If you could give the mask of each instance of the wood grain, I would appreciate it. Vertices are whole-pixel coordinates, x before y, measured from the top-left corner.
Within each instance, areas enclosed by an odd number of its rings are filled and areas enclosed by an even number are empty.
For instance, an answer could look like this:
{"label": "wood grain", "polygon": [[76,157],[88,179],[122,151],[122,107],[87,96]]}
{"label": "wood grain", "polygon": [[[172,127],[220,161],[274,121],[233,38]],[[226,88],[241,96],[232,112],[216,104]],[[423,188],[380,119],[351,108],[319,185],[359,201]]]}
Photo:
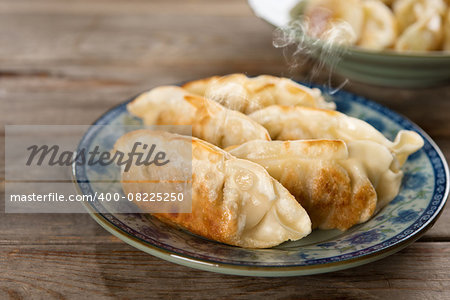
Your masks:
{"label": "wood grain", "polygon": [[214,274],[168,263],[139,251],[122,243],[110,244],[68,245],[34,245],[4,246],[0,248],[0,265],[2,269],[0,276],[0,289],[18,297],[27,297],[31,296],[60,298],[65,297],[76,299],[88,294],[97,297],[139,298],[144,295],[154,297],[202,299],[212,297],[245,299],[249,297],[262,297],[284,299],[326,299],[332,297],[363,299],[443,299],[450,288],[449,260],[450,248],[449,243],[418,243],[386,259],[352,269],[333,273],[310,276],[286,278],[256,278]]}
{"label": "wood grain", "polygon": [[[311,76],[312,64],[298,57],[299,66],[288,66],[282,50],[272,47],[273,27],[254,16],[244,0],[219,1],[193,0],[188,1],[100,0],[0,0],[0,123],[4,124],[90,124],[108,109],[138,93],[158,85],[175,83],[217,74],[244,72],[250,75],[273,74],[337,87],[346,80],[323,71]],[[102,229],[86,214],[0,214],[0,299],[97,298],[211,298],[232,298],[325,299],[329,298],[366,299],[450,299],[450,211],[446,209],[436,224],[419,241],[396,255],[358,268],[322,275],[288,278],[251,278],[214,274],[178,266],[153,257],[128,246]],[[433,88],[412,90],[381,88],[348,81],[343,88],[374,100],[406,116],[423,128],[440,146],[446,157],[450,158],[450,85]],[[0,210],[4,211],[4,159],[0,163]],[[4,157],[4,130],[0,134],[0,157]]]}

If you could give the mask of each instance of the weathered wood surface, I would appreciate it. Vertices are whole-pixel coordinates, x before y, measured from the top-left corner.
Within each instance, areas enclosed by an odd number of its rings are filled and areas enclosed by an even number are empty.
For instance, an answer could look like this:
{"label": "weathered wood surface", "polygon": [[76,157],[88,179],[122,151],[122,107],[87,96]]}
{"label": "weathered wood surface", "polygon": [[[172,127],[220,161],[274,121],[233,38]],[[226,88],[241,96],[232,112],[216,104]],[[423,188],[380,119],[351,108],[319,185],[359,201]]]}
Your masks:
{"label": "weathered wood surface", "polygon": [[253,297],[292,299],[304,298],[309,299],[326,299],[332,297],[362,299],[444,299],[446,291],[450,290],[449,260],[450,250],[450,243],[416,243],[399,253],[385,259],[360,267],[328,274],[287,278],[250,278],[226,275],[214,274],[167,263],[130,247],[118,241],[109,243],[72,245],[34,245],[4,246],[0,248],[0,262],[5,265],[0,274],[0,290],[16,298],[34,296],[79,299],[88,294],[97,297],[139,298],[143,296],[201,299],[205,298],[242,299]]}
{"label": "weathered wood surface", "polygon": [[[243,72],[253,75],[266,73],[304,79],[309,77],[309,65],[292,69],[287,66],[280,50],[272,47],[272,27],[254,16],[243,0],[221,1],[137,1],[116,0],[110,1],[0,0],[0,120],[4,124],[90,124],[109,108],[142,91],[157,85],[174,83],[216,74]],[[134,249],[107,233],[87,215],[79,214],[58,215],[0,214],[0,298],[79,298],[93,296],[108,298],[161,297],[206,298],[215,294],[221,298],[244,298],[253,297],[325,299],[330,297],[364,299],[394,298],[399,299],[450,299],[450,210],[446,209],[436,224],[416,243],[392,257],[357,268],[324,275],[279,279],[247,278],[214,274],[171,264]],[[377,101],[403,114],[427,131],[442,149],[446,157],[450,158],[450,86],[416,90],[380,88],[350,82],[343,88]],[[4,208],[4,160],[0,164],[1,193],[0,210]],[[320,83],[327,83],[327,72],[322,72],[314,80]],[[4,157],[4,130],[0,142],[0,156]],[[335,86],[343,81],[339,78],[332,78]]]}

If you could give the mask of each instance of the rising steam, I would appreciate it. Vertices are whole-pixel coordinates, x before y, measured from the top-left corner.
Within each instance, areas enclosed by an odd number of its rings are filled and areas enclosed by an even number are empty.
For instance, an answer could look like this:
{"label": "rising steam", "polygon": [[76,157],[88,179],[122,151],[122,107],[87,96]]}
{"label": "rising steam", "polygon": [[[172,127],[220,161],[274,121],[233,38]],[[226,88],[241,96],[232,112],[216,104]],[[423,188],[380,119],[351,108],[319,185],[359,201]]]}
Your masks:
{"label": "rising steam", "polygon": [[355,36],[353,28],[346,22],[342,21],[334,22],[329,26],[316,38],[311,37],[311,33],[314,32],[310,26],[309,20],[304,16],[291,22],[286,26],[275,29],[273,36],[273,43],[274,47],[283,49],[283,54],[288,65],[291,73],[293,73],[305,65],[312,66],[308,73],[307,80],[312,80],[327,66],[329,72],[328,81],[328,85],[331,95],[341,88],[349,81],[346,79],[336,88],[332,89],[331,82],[331,75],[336,66],[348,49],[346,46]]}

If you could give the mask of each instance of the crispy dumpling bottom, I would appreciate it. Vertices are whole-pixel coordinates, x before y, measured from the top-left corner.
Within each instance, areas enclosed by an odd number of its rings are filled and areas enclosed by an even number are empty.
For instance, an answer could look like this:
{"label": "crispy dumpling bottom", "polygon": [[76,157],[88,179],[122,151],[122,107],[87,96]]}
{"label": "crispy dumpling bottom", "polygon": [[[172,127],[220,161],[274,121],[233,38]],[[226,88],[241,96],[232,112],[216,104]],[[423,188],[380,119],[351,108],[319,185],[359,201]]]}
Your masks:
{"label": "crispy dumpling bottom", "polygon": [[[172,161],[176,161],[183,149],[192,149],[192,208],[191,213],[162,212],[152,214],[162,221],[188,230],[196,234],[213,240],[232,245],[250,248],[263,248],[272,247],[288,240],[297,240],[311,233],[311,221],[306,212],[293,196],[261,166],[248,160],[238,159],[221,149],[197,138],[192,138],[164,132],[158,132],[147,130],[137,130],[124,135],[115,143],[115,149],[124,152],[129,151],[134,143],[138,141],[144,144],[156,144],[163,149],[167,149],[168,158]],[[131,193],[135,194],[148,191],[149,187],[145,182],[155,179],[154,175],[160,171],[155,165],[146,167],[133,165],[128,172],[122,172],[123,189],[126,194]],[[181,169],[177,163],[168,163],[164,174],[169,173],[171,178],[175,178]],[[149,202],[136,202],[144,211],[148,211]]]}

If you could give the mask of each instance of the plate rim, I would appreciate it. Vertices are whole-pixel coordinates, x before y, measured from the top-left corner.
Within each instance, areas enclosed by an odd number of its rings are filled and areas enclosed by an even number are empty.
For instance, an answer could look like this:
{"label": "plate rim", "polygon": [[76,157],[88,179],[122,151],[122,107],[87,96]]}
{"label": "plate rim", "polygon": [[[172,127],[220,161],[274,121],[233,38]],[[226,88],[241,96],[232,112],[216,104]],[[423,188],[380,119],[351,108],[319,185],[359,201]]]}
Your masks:
{"label": "plate rim", "polygon": [[[175,254],[165,249],[160,248],[139,239],[117,227],[113,224],[101,214],[93,212],[91,207],[84,203],[83,204],[86,208],[93,219],[107,231],[128,244],[144,252],[164,260],[191,268],[223,274],[245,276],[270,277],[281,277],[302,276],[333,272],[347,269],[359,266],[376,261],[396,253],[407,247],[418,239],[431,227],[432,227],[442,212],[442,208],[437,214],[423,229],[403,241],[392,246],[370,254],[355,258],[329,263],[311,265],[295,266],[246,266],[229,264],[218,262],[208,262],[197,258],[184,256],[179,254]],[[77,185],[77,190],[80,191]]]}
{"label": "plate rim", "polygon": [[[383,248],[375,250],[369,253],[335,261],[305,265],[276,266],[270,265],[264,265],[254,266],[207,260],[172,251],[150,243],[130,234],[111,222],[105,215],[96,212],[88,203],[83,203],[91,216],[95,220],[106,230],[125,242],[138,249],[162,259],[175,263],[202,270],[228,274],[251,276],[291,276],[315,274],[335,271],[354,267],[380,259],[399,251],[412,243],[422,236],[436,221],[440,216],[447,201],[450,187],[449,170],[445,157],[440,149],[427,133],[406,117],[380,104],[355,94],[341,90],[335,94],[340,94],[344,97],[351,97],[351,100],[373,109],[386,116],[395,117],[394,122],[404,127],[400,122],[404,122],[421,134],[431,146],[432,150],[436,152],[444,170],[445,188],[442,198],[432,215],[419,227],[395,242]],[[92,125],[105,125],[100,123],[107,116],[123,107],[138,96],[139,94],[126,101],[116,105],[102,114]],[[77,166],[73,164],[72,173],[73,179],[78,193],[83,194],[83,190],[79,183]],[[423,215],[415,221],[415,222],[399,233],[384,242],[395,238],[411,228]],[[328,91],[326,86],[306,84],[312,87],[319,87],[324,91]],[[78,145],[80,145],[85,141],[85,137],[91,132],[89,128]],[[436,175],[434,183],[433,197],[436,195]],[[436,174],[436,167],[432,165],[434,174]],[[431,205],[432,199],[427,203],[427,208]],[[372,247],[370,247],[353,252],[352,254]],[[343,255],[332,256],[337,258]],[[431,160],[428,154],[427,158]]]}

